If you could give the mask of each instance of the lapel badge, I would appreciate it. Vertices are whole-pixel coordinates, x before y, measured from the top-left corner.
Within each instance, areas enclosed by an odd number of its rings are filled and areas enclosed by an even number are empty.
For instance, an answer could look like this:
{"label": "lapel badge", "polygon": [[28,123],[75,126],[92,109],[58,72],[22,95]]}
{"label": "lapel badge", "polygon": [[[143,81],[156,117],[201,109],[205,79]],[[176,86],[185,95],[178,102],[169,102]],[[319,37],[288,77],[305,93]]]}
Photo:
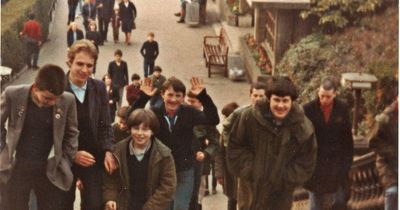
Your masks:
{"label": "lapel badge", "polygon": [[18,114],[19,118],[20,116],[21,118],[24,113],[24,106],[22,106],[19,108]]}
{"label": "lapel badge", "polygon": [[56,111],[55,117],[56,119],[60,119],[61,117],[62,110],[59,108],[57,108]]}

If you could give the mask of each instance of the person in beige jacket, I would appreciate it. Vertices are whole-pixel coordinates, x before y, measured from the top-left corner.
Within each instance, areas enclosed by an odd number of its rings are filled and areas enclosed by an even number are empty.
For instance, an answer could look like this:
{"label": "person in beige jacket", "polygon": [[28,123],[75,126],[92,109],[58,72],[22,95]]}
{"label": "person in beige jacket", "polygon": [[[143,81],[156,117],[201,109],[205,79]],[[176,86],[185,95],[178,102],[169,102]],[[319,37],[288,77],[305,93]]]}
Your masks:
{"label": "person in beige jacket", "polygon": [[131,136],[123,140],[116,145],[116,149],[114,155],[118,163],[118,170],[110,175],[105,173],[103,189],[103,196],[107,210],[126,210],[130,209],[153,210],[165,210],[169,208],[175,192],[177,182],[174,161],[170,149],[152,135],[159,129],[159,122],[153,111],[146,109],[137,109],[129,115],[127,122],[131,132]]}

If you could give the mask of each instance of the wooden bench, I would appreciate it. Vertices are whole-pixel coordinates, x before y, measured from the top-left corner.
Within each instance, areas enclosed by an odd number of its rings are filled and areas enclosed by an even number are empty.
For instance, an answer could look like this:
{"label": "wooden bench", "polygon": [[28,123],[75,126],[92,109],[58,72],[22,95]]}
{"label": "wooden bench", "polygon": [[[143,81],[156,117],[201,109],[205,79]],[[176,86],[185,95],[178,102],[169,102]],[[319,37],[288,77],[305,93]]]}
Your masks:
{"label": "wooden bench", "polygon": [[205,59],[205,65],[208,69],[208,76],[210,79],[211,75],[211,66],[214,66],[223,67],[224,69],[223,73],[226,78],[228,74],[228,53],[229,49],[228,42],[228,38],[226,32],[222,27],[219,36],[204,36],[203,47],[203,56]]}

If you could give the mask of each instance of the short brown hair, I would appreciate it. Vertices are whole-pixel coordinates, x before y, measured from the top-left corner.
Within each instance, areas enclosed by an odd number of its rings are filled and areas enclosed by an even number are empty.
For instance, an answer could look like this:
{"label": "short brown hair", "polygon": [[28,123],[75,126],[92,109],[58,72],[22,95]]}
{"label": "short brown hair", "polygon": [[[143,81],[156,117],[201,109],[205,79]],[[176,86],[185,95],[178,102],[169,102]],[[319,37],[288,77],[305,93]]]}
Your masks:
{"label": "short brown hair", "polygon": [[66,83],[66,77],[64,72],[61,67],[55,65],[49,64],[47,64],[40,69],[35,79],[35,86],[41,91],[48,91],[53,94],[57,96],[61,95],[64,91],[64,90]]}
{"label": "short brown hair", "polygon": [[145,125],[149,127],[153,132],[153,133],[157,133],[159,130],[160,125],[158,119],[154,113],[154,112],[149,109],[135,109],[129,116],[127,122],[128,127],[131,128],[135,126],[138,126],[143,123]]}
{"label": "short brown hair", "polygon": [[121,118],[125,118],[127,114],[129,107],[127,106],[122,106],[122,108],[121,106],[117,112],[117,116]]}
{"label": "short brown hair", "polygon": [[251,84],[250,91],[250,95],[251,93],[252,95],[253,89],[261,90],[259,89],[264,90],[265,90],[266,93],[267,85],[265,83],[259,82],[255,82]]}
{"label": "short brown hair", "polygon": [[153,37],[154,39],[155,34],[153,32],[149,32],[148,35],[149,36]]}
{"label": "short brown hair", "polygon": [[197,98],[197,96],[198,95],[194,94],[190,89],[187,94],[187,97],[192,98]]}
{"label": "short brown hair", "polygon": [[221,112],[225,117],[229,117],[230,114],[234,112],[234,110],[236,110],[239,106],[236,102],[233,102],[229,103],[225,105],[224,106],[221,111]]}
{"label": "short brown hair", "polygon": [[182,81],[180,80],[175,77],[171,77],[164,82],[162,86],[161,91],[163,94],[168,88],[172,87],[172,89],[176,92],[182,92],[184,96],[186,93],[186,88]]}
{"label": "short brown hair", "polygon": [[95,63],[96,63],[98,56],[98,52],[94,44],[90,41],[86,39],[82,39],[82,40],[75,41],[68,51],[68,62],[71,63],[72,63],[75,57],[75,55],[81,52],[85,52],[89,54],[95,61]]}
{"label": "short brown hair", "polygon": [[122,51],[120,49],[116,49],[118,50],[115,50],[114,55],[118,55],[122,57],[123,55]]}

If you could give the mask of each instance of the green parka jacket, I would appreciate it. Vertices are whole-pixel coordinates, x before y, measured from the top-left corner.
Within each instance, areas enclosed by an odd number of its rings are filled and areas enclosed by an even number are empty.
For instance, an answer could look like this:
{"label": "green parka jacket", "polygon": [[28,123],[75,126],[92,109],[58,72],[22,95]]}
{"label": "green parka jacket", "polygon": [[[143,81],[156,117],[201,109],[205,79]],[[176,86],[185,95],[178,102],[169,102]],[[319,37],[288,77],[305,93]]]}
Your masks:
{"label": "green parka jacket", "polygon": [[317,147],[313,126],[309,119],[305,116],[301,107],[297,104],[293,102],[291,110],[280,127],[274,124],[272,114],[269,107],[269,102],[259,102],[255,107],[243,111],[233,128],[228,145],[227,154],[228,167],[232,174],[236,175],[250,183],[252,188],[252,193],[254,197],[251,207],[252,210],[290,210],[292,203],[292,195],[295,188],[301,185],[311,177],[316,163]]}
{"label": "green parka jacket", "polygon": [[[149,162],[148,173],[147,171],[146,196],[147,200],[142,210],[165,210],[169,207],[176,189],[177,182],[174,161],[170,149],[158,140],[153,137]],[[118,163],[118,168],[112,175],[104,174],[103,195],[104,201],[116,201],[118,210],[127,210],[128,208],[129,190],[130,192],[129,175],[127,161],[128,146],[132,139],[129,137],[116,144],[114,155]]]}

